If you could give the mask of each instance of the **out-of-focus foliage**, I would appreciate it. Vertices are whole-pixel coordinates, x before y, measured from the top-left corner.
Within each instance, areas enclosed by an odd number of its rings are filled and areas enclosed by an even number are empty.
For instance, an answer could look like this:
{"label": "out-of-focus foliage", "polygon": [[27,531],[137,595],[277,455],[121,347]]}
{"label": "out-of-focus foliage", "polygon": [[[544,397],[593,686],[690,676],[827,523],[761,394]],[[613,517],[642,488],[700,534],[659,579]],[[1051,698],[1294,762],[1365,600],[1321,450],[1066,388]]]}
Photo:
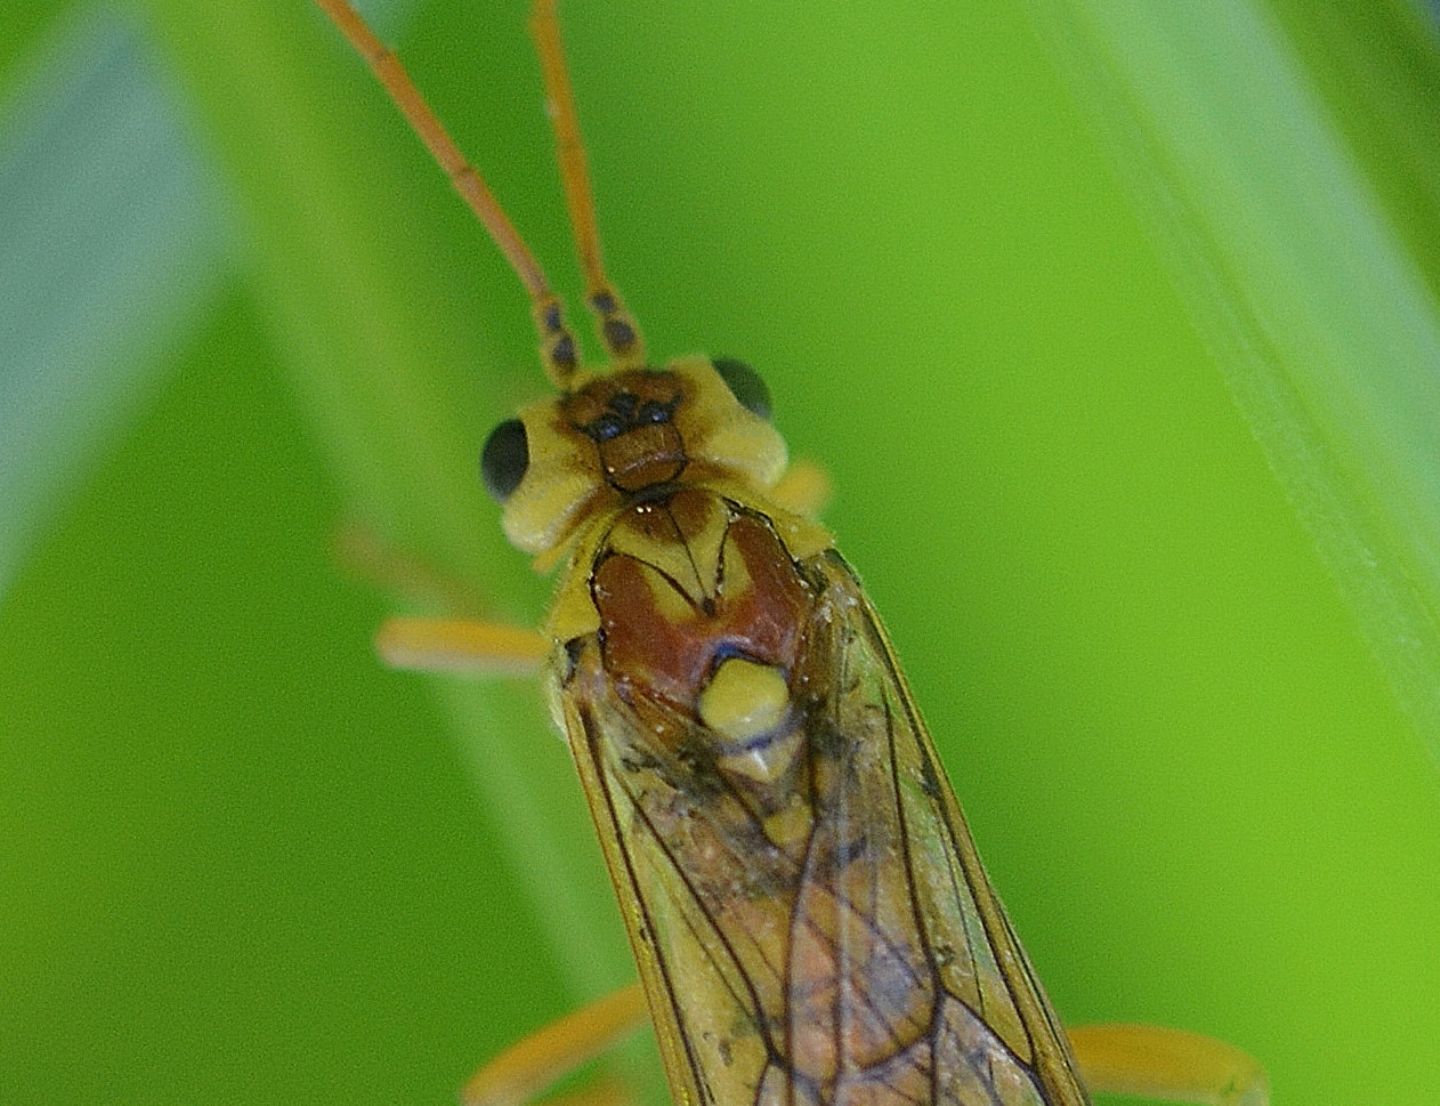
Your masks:
{"label": "out-of-focus foliage", "polygon": [[177,327],[194,324],[198,306],[215,292],[221,265],[221,225],[201,178],[196,152],[186,141],[169,87],[149,62],[140,35],[109,13],[93,10],[65,19],[33,47],[32,64],[16,66],[0,147],[0,310],[4,350],[0,371],[0,503],[0,595],[36,534],[68,502],[75,480],[149,396]]}
{"label": "out-of-focus foliage", "polygon": [[[1440,754],[1440,508],[1440,312],[1421,265],[1434,256],[1409,250],[1392,217],[1397,206],[1423,242],[1440,207],[1403,195],[1417,160],[1393,135],[1371,139],[1366,148],[1398,154],[1388,210],[1267,10],[1228,3],[1203,10],[1170,5],[1125,12],[1103,3],[1055,5],[1051,10],[1052,41],[1070,47],[1070,69],[1132,176],[1138,197],[1250,426],[1361,623],[1368,641],[1420,732]],[[1408,68],[1390,80],[1398,104],[1412,88]],[[1416,99],[1416,115],[1440,116],[1440,103]],[[1243,85],[1232,78],[1237,69],[1253,76]]]}
{"label": "out-of-focus foliage", "polygon": [[[1174,5],[988,0],[922,12],[889,5],[665,5],[628,2],[563,9],[610,260],[657,353],[740,354],[766,374],[794,452],[825,459],[840,492],[830,520],[885,613],[993,874],[1063,1016],[1179,1024],[1239,1041],[1271,1067],[1279,1102],[1429,1104],[1440,1081],[1433,996],[1440,987],[1440,810],[1435,783],[1435,443],[1437,38],[1402,0],[1340,7],[1281,0]],[[433,683],[379,671],[368,649],[373,626],[401,602],[347,578],[333,549],[340,531],[369,533],[459,582],[477,607],[534,620],[547,588],[504,543],[475,477],[475,453],[492,423],[543,389],[521,296],[491,248],[322,18],[301,0],[13,2],[0,21],[0,802],[0,1101],[441,1102],[484,1055],[630,971],[570,768],[529,687]],[[367,4],[561,284],[576,285],[521,3]]]}

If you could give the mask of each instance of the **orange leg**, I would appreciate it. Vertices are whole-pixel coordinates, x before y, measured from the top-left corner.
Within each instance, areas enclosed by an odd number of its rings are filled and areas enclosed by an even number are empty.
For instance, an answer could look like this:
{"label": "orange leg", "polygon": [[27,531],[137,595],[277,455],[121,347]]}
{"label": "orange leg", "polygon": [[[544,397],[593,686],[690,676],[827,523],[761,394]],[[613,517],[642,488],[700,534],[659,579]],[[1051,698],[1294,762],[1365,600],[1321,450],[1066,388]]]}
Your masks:
{"label": "orange leg", "polygon": [[[465,1086],[460,1097],[465,1106],[524,1106],[559,1079],[608,1050],[646,1022],[647,1007],[639,983],[632,983],[555,1021],[517,1042],[480,1069]],[[616,1106],[627,1097],[623,1089],[604,1081],[599,1086],[580,1093],[587,1106]]]}
{"label": "orange leg", "polygon": [[424,671],[462,673],[480,676],[532,677],[538,674],[548,650],[548,643],[539,632],[519,627],[471,620],[399,617],[386,620],[376,635],[376,648],[383,660],[392,667]]}
{"label": "orange leg", "polygon": [[[541,633],[521,627],[465,617],[392,617],[383,623],[375,637],[376,650],[387,665],[401,669],[500,677],[530,677],[538,675],[549,647]],[[452,611],[472,611],[483,606],[470,589],[423,560],[389,546],[361,523],[346,526],[337,536],[335,551],[342,564],[354,575],[420,605]]]}
{"label": "orange leg", "polygon": [[1269,1084],[1263,1069],[1252,1057],[1225,1042],[1185,1031],[1135,1024],[1105,1024],[1075,1028],[1067,1032],[1085,1084],[1091,1091],[1140,1095],[1202,1106],[1269,1106]]}

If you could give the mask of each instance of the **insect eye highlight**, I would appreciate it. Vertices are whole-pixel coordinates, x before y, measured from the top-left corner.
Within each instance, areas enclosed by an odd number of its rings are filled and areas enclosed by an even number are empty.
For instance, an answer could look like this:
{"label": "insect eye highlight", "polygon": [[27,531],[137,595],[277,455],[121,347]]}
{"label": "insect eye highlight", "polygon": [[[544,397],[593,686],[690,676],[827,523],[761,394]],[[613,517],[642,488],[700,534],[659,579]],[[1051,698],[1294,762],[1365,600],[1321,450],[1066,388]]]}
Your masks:
{"label": "insect eye highlight", "polygon": [[670,406],[653,400],[648,400],[640,408],[636,417],[637,422],[644,424],[658,424],[670,421],[672,412]]}
{"label": "insect eye highlight", "polygon": [[513,493],[523,479],[529,464],[528,439],[524,423],[519,419],[512,418],[499,423],[491,433],[483,448],[481,459],[481,475],[486,489],[495,500],[502,503]]}
{"label": "insect eye highlight", "polygon": [[771,398],[767,386],[758,374],[747,364],[736,359],[723,357],[713,359],[713,366],[735,397],[742,405],[760,418],[768,420],[772,412]]}

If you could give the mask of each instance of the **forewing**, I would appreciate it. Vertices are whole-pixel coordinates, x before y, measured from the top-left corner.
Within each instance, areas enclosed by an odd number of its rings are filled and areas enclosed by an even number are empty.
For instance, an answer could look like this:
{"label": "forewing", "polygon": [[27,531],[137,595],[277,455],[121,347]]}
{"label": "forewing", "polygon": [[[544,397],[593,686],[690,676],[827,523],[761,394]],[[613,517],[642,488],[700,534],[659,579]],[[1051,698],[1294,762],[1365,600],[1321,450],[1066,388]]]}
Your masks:
{"label": "forewing", "polygon": [[[834,609],[851,613],[838,645],[853,676],[837,693],[844,719],[878,709],[885,719],[885,732],[905,829],[906,858],[929,959],[946,995],[936,1033],[936,1101],[1004,1103],[1038,1100],[1056,1106],[1078,1106],[1088,1101],[1079,1083],[1063,1034],[982,865],[964,819],[879,619],[849,567],[834,553],[826,555],[821,569],[829,581]],[[953,1094],[943,1090],[946,1079],[954,1082]]]}
{"label": "forewing", "polygon": [[717,768],[710,750],[724,744],[686,712],[622,694],[605,671],[597,641],[578,651],[562,697],[569,734],[650,1001],[666,1069],[681,1106],[923,1106],[1083,1106],[1085,1100],[1053,1016],[979,862],[972,841],[878,620],[848,567],[832,553],[798,566],[815,597],[797,667],[795,764],[765,788],[747,788]]}
{"label": "forewing", "polygon": [[736,1106],[758,1102],[769,1058],[758,1021],[756,1001],[736,950],[729,947],[705,908],[700,890],[689,881],[685,859],[654,821],[657,807],[666,804],[677,818],[695,816],[682,810],[691,804],[660,781],[655,767],[629,759],[617,751],[616,729],[633,730],[634,715],[607,695],[596,698],[573,696],[565,704],[572,748],[597,827],[650,1006],[659,1048],[678,1106]]}

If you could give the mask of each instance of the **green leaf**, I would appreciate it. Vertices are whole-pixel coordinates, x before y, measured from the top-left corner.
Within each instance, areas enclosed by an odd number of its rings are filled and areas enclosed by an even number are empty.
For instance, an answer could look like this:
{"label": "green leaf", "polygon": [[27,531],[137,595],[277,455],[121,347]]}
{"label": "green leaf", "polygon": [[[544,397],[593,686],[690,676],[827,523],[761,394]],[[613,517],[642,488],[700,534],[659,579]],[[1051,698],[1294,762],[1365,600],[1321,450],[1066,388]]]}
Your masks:
{"label": "green leaf", "polygon": [[[1440,306],[1298,58],[1267,8],[1244,0],[1202,5],[1053,4],[1045,7],[1048,31],[1096,120],[1111,139],[1121,173],[1133,189],[1242,411],[1359,620],[1367,639],[1433,754],[1440,758],[1440,385]],[[1433,52],[1425,62],[1433,78],[1440,74]],[[1433,102],[1417,108],[1436,122]]]}

